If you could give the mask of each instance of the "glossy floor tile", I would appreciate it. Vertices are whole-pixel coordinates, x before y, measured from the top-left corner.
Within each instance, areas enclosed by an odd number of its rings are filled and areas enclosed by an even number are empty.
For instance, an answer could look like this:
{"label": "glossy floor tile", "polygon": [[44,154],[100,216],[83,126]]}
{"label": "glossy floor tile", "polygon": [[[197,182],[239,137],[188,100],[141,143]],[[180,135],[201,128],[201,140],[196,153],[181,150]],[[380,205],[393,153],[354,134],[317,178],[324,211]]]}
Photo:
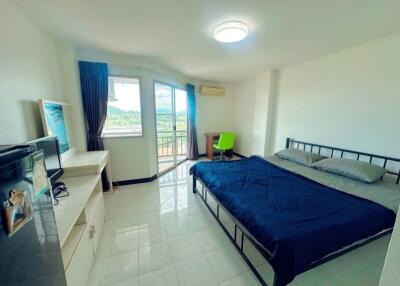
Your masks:
{"label": "glossy floor tile", "polygon": [[153,244],[162,242],[167,241],[167,236],[164,225],[161,223],[157,223],[159,224],[153,224],[139,228],[138,230],[139,238],[139,247],[144,247]]}
{"label": "glossy floor tile", "polygon": [[108,257],[104,259],[99,281],[101,285],[108,285],[113,282],[117,282],[126,280],[132,278],[137,277],[139,272],[138,257],[138,250],[134,250]]}
{"label": "glossy floor tile", "polygon": [[102,248],[104,257],[112,256],[121,253],[131,250],[136,250],[139,246],[139,237],[138,230],[130,230],[130,231],[112,234],[112,235],[104,237],[102,243]]}
{"label": "glossy floor tile", "polygon": [[247,272],[245,273],[227,280],[220,284],[220,286],[258,286],[259,284],[255,277],[254,276],[251,272]]}
{"label": "glossy floor tile", "polygon": [[172,254],[168,242],[157,244],[152,244],[146,247],[139,248],[139,274],[142,275],[153,271],[158,270],[172,264],[173,262]]}
{"label": "glossy floor tile", "polygon": [[247,271],[247,265],[243,262],[242,258],[238,256],[236,251],[233,247],[229,245],[229,246],[207,253],[206,256],[207,260],[213,271],[217,279],[220,283],[227,280],[239,275]]}
{"label": "glossy floor tile", "polygon": [[189,233],[189,234],[178,237],[169,241],[169,243],[172,253],[174,261],[175,262],[179,262],[184,260],[198,255],[202,253],[203,252],[200,246],[200,242],[195,233]]}
{"label": "glossy floor tile", "polygon": [[168,266],[141,276],[139,278],[139,284],[142,286],[174,286],[178,285],[178,279],[174,268],[172,265]]}
{"label": "glossy floor tile", "polygon": [[[187,161],[172,171],[149,183],[119,187],[114,194],[105,196],[106,220],[99,248],[93,264],[88,286],[175,286],[211,286],[215,285],[232,286],[256,286],[260,284],[203,203],[197,194],[192,194],[191,178],[188,171],[193,162]],[[318,286],[323,285],[372,285],[377,285],[389,238],[387,236],[365,247],[299,276],[290,285]],[[252,246],[244,240],[244,247],[247,254],[260,271],[267,282],[272,286],[273,276],[272,269]],[[221,209],[220,216],[232,234],[234,229],[232,221]],[[210,201],[213,208],[217,206]]]}
{"label": "glossy floor tile", "polygon": [[174,265],[179,281],[180,285],[185,286],[201,286],[205,285],[210,286],[217,285],[218,283],[216,278],[213,272],[204,255],[200,255],[184,261],[179,262]]}

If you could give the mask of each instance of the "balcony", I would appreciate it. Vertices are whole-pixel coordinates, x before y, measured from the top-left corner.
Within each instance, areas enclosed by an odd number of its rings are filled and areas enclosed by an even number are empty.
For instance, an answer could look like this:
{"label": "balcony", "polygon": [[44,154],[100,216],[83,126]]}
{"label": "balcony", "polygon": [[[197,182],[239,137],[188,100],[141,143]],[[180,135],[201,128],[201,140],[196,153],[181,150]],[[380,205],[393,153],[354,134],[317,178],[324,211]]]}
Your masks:
{"label": "balcony", "polygon": [[174,138],[170,132],[166,131],[157,131],[158,136],[157,143],[158,160],[159,172],[162,172],[174,166],[174,147],[176,151],[176,162],[179,163],[187,158],[187,136],[186,132],[182,131],[177,131],[175,145],[174,142]]}

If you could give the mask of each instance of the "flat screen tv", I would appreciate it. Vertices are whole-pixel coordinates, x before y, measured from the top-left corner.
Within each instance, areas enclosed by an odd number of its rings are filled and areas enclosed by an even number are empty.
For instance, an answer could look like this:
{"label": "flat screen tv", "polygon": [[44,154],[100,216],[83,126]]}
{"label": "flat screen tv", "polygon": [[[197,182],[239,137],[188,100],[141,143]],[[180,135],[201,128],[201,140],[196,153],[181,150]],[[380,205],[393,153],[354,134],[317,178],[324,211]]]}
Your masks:
{"label": "flat screen tv", "polygon": [[57,137],[51,136],[40,138],[39,139],[29,142],[35,150],[42,150],[44,154],[44,159],[48,177],[52,185],[62,176],[63,170],[61,164],[61,159],[60,146]]}

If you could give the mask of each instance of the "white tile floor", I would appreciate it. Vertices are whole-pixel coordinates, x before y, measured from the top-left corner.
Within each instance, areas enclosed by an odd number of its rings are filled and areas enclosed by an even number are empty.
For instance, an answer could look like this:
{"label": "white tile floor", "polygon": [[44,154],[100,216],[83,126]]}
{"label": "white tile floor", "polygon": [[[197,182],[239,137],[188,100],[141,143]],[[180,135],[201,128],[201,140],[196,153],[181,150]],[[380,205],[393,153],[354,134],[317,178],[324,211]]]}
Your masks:
{"label": "white tile floor", "polygon": [[[134,286],[138,285],[165,286],[174,285],[187,286],[203,286],[222,285],[227,286],[260,285],[257,280],[203,204],[197,194],[193,194],[188,169],[193,163],[189,161],[151,183],[120,187],[116,193],[105,196],[106,221],[101,242],[87,286]],[[363,251],[356,251],[346,258],[339,258],[339,263],[328,263],[301,276],[290,285],[377,285],[388,241],[388,237],[369,244]],[[271,281],[272,277],[270,268],[255,250],[245,241],[245,247],[258,269],[262,269],[267,281]],[[227,218],[226,225],[232,225]],[[352,271],[350,265],[356,265]]]}
{"label": "white tile floor", "polygon": [[204,206],[198,196],[192,193],[191,182],[187,172],[192,162],[186,162],[173,171],[163,176],[155,182],[122,187],[114,194],[105,196],[106,216],[106,222],[101,242],[88,284],[101,286],[106,285],[164,285],[218,285],[222,283],[226,285],[259,285],[228,239]]}

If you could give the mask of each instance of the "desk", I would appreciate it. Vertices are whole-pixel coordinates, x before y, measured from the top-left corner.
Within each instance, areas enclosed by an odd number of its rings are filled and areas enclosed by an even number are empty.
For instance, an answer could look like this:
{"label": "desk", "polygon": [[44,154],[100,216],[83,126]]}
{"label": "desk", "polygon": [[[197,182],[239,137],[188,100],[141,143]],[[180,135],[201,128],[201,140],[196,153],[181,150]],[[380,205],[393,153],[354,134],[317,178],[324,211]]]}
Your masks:
{"label": "desk", "polygon": [[110,182],[110,192],[114,191],[112,185],[111,168],[109,151],[106,150],[104,151],[78,152],[64,162],[62,162],[62,166],[64,171],[63,177],[72,177],[90,175],[101,174],[104,168],[106,168],[108,178]]}
{"label": "desk", "polygon": [[211,132],[209,133],[205,133],[206,137],[206,148],[207,158],[211,160],[213,160],[214,155],[213,144],[217,143],[219,139],[220,133],[221,132]]}
{"label": "desk", "polygon": [[[206,139],[206,150],[207,158],[211,160],[213,160],[215,154],[219,153],[220,152],[216,152],[214,155],[214,151],[213,144],[214,144],[218,143],[219,137],[221,132],[208,132],[210,133],[205,133]],[[232,157],[233,153],[233,149],[231,150],[227,150],[225,153],[226,156],[231,157]]]}

